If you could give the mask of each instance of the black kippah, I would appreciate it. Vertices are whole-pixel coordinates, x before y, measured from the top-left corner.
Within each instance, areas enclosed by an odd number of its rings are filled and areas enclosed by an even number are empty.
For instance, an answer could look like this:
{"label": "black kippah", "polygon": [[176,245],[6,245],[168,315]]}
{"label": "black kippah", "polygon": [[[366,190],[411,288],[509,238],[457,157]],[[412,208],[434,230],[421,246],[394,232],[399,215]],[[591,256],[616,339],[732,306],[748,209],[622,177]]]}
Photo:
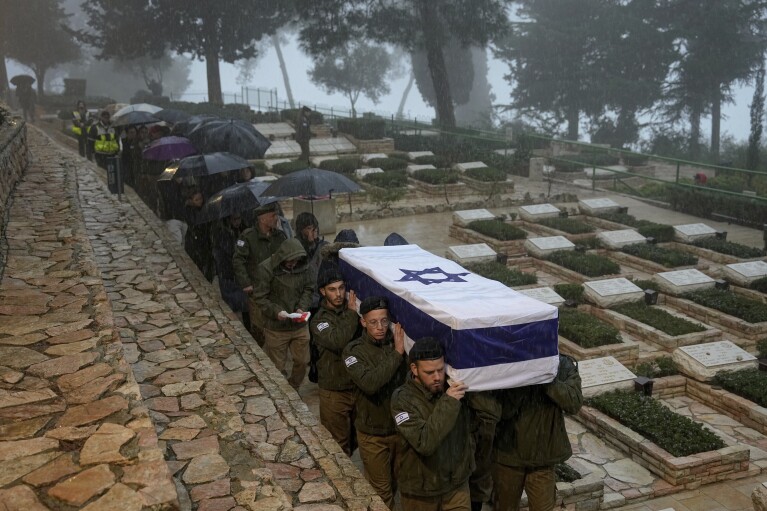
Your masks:
{"label": "black kippah", "polygon": [[379,296],[373,296],[367,298],[363,300],[360,306],[359,313],[363,316],[369,312],[373,310],[382,309],[388,309],[388,301],[385,297]]}
{"label": "black kippah", "polygon": [[415,342],[409,353],[410,362],[415,362],[421,360],[435,360],[443,357],[444,353],[443,349],[439,341],[432,337],[427,337],[419,339]]}

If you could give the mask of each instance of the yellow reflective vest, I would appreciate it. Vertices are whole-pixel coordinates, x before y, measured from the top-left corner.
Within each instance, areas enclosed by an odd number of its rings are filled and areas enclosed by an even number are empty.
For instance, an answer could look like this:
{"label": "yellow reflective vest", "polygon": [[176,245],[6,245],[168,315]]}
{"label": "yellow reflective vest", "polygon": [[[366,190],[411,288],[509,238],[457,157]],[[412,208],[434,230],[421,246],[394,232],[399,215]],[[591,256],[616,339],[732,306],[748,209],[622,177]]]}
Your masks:
{"label": "yellow reflective vest", "polygon": [[93,138],[94,142],[94,150],[96,153],[113,155],[119,153],[119,144],[116,138],[114,128],[110,127],[107,128],[99,123],[94,127],[96,131],[95,137]]}
{"label": "yellow reflective vest", "polygon": [[82,133],[83,128],[87,126],[87,112],[84,114],[82,114],[78,111],[73,111],[73,121],[72,132],[79,137]]}

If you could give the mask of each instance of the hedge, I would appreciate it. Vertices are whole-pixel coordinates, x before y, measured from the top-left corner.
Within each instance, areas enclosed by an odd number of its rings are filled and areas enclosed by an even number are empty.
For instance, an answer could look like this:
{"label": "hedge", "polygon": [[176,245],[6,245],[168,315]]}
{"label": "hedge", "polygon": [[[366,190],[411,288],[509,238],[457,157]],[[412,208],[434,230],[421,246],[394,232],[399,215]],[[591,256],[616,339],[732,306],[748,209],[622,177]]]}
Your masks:
{"label": "hedge", "polygon": [[403,159],[393,158],[373,158],[366,163],[371,167],[375,168],[379,168],[385,171],[390,170],[402,170],[406,169],[408,165],[408,161]]}
{"label": "hedge", "polygon": [[712,218],[713,214],[723,215],[734,218],[739,224],[762,226],[767,215],[767,203],[763,201],[701,190],[666,185],[666,193],[667,199],[673,209],[703,218]]}
{"label": "hedge", "polygon": [[456,184],[459,180],[459,173],[456,171],[445,169],[422,169],[413,172],[412,176],[413,178],[426,183],[434,185],[451,184]]}
{"label": "hedge", "polygon": [[576,309],[560,309],[559,314],[559,334],[570,341],[575,343],[584,348],[592,348],[607,345],[623,343],[618,329],[604,322],[589,314],[580,311]]}
{"label": "hedge", "polygon": [[500,241],[506,241],[524,239],[527,237],[527,233],[518,227],[505,223],[499,220],[477,220],[469,223],[468,228],[475,231]]}
{"label": "hedge", "polygon": [[325,160],[319,164],[319,168],[321,169],[333,171],[344,174],[353,174],[360,166],[359,160],[355,158],[339,158],[341,159]]}
{"label": "hedge", "polygon": [[715,309],[727,314],[740,318],[749,323],[757,323],[767,321],[767,304],[737,294],[731,291],[721,289],[713,288],[693,292],[683,295],[683,297],[701,305]]}
{"label": "hedge", "polygon": [[584,288],[581,284],[567,283],[561,283],[553,286],[554,291],[559,295],[566,300],[572,300],[575,304],[580,304],[584,303],[583,296]]}
{"label": "hedge", "polygon": [[675,375],[679,374],[678,368],[673,360],[670,356],[663,356],[652,361],[640,363],[633,371],[635,375],[647,377],[652,379]]}
{"label": "hedge", "polygon": [[682,457],[715,450],[725,447],[724,441],[715,434],[689,418],[679,415],[666,407],[659,401],[632,391],[617,390],[593,397],[587,403],[650,440],[676,457]]}
{"label": "hedge", "polygon": [[292,172],[308,168],[306,161],[293,161],[287,162],[279,163],[273,166],[271,170],[272,173],[278,174],[283,176]]}
{"label": "hedge", "polygon": [[386,127],[386,122],[382,119],[376,119],[361,118],[357,119],[338,119],[337,124],[338,131],[344,133],[348,134],[359,140],[368,140],[381,139],[385,137]]}
{"label": "hedge", "polygon": [[613,307],[612,309],[619,313],[646,324],[664,332],[671,336],[678,336],[706,330],[703,326],[673,315],[664,310],[655,307],[649,306],[642,301],[623,304]]}
{"label": "hedge", "polygon": [[[296,123],[298,119],[299,109],[285,109],[280,111],[280,117],[282,121],[288,121],[292,123]],[[320,112],[313,110],[308,113],[310,124],[315,125],[324,124],[324,116]]]}
{"label": "hedge", "polygon": [[486,278],[497,281],[509,287],[528,285],[537,283],[537,277],[535,274],[525,273],[497,262],[485,262],[468,265],[467,269]]}
{"label": "hedge", "polygon": [[637,279],[632,282],[639,287],[643,290],[649,290],[647,289],[658,291],[660,290],[660,286],[654,281],[649,279],[645,280],[646,279]]}
{"label": "hedge", "polygon": [[665,242],[672,241],[674,237],[674,231],[673,226],[653,222],[646,220],[640,220],[629,214],[625,213],[608,213],[596,215],[600,218],[613,222],[635,228],[640,234],[646,237],[653,237],[659,242]]}
{"label": "hedge", "polygon": [[475,180],[485,182],[500,182],[506,180],[506,172],[490,167],[486,167],[482,168],[476,168],[465,170],[464,175]]}
{"label": "hedge", "polygon": [[763,277],[758,279],[757,279],[750,283],[749,287],[760,292],[767,294],[767,277]]}
{"label": "hedge", "polygon": [[540,224],[557,230],[571,234],[581,234],[593,232],[596,229],[591,225],[575,219],[554,217],[555,218],[545,218],[536,222]]}
{"label": "hedge", "polygon": [[393,170],[380,173],[367,174],[362,180],[366,183],[383,188],[399,188],[407,186],[407,173],[403,170]]}
{"label": "hedge", "polygon": [[621,248],[622,252],[644,259],[652,261],[662,265],[668,268],[673,268],[681,266],[689,266],[697,264],[698,258],[691,254],[677,250],[665,248],[645,243],[638,243],[625,246]]}
{"label": "hedge", "polygon": [[741,258],[750,258],[761,257],[765,255],[765,251],[761,249],[740,244],[713,237],[706,237],[692,242],[692,245],[714,251],[720,253]]}
{"label": "hedge", "polygon": [[605,257],[600,255],[571,251],[556,251],[549,255],[546,259],[551,262],[586,276],[593,277],[616,274],[620,273],[620,265]]}
{"label": "hedge", "polygon": [[751,401],[763,407],[767,407],[767,375],[756,368],[736,371],[723,371],[716,374],[714,381],[726,390]]}

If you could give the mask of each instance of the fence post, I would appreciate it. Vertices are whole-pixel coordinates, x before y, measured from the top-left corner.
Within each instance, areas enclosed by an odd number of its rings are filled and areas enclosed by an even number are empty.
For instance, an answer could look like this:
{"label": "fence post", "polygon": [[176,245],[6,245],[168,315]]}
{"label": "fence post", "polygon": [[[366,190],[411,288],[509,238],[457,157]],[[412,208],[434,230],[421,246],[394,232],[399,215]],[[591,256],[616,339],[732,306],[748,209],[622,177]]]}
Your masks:
{"label": "fence post", "polygon": [[676,174],[675,183],[678,184],[679,184],[680,171],[680,163],[681,162],[677,161],[676,170]]}

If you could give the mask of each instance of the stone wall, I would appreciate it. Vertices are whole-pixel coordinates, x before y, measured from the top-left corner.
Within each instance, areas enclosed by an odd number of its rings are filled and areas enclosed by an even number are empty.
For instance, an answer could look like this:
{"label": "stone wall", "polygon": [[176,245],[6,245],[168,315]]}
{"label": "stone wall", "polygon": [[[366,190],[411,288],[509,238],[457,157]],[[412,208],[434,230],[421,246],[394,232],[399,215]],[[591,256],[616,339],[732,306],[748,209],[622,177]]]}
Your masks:
{"label": "stone wall", "polygon": [[[15,120],[15,124],[0,126],[0,233],[5,234],[7,219],[7,211],[10,206],[9,202],[12,192],[24,173],[28,163],[27,129],[25,122]],[[5,235],[0,237],[0,275],[5,264],[3,256],[5,249],[4,243]]]}

